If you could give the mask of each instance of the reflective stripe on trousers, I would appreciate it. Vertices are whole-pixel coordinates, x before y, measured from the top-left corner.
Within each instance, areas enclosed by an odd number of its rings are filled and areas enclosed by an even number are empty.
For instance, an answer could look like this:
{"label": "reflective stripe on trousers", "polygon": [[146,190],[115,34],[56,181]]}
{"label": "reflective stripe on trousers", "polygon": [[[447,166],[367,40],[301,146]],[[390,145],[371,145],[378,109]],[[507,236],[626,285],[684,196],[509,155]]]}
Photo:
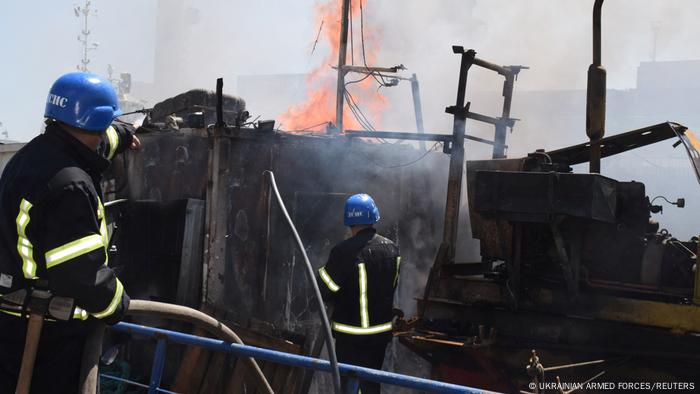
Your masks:
{"label": "reflective stripe on trousers", "polygon": [[332,325],[333,330],[344,333],[354,335],[370,335],[377,334],[393,330],[392,329],[392,322],[388,322],[383,324],[373,326],[363,327],[358,327],[344,324],[336,322],[333,322]]}

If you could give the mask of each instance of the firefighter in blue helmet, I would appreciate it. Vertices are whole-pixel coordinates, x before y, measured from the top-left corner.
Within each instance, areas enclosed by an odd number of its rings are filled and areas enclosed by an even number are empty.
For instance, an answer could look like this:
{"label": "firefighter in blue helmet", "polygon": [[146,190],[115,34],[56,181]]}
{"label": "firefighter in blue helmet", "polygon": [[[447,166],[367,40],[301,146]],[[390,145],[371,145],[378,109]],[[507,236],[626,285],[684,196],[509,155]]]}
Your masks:
{"label": "firefighter in blue helmet", "polygon": [[128,307],[129,299],[122,284],[108,264],[107,246],[109,241],[100,182],[101,175],[115,155],[130,148],[136,150],[141,145],[131,126],[112,121],[121,114],[116,93],[110,82],[94,74],[73,72],[61,76],[50,89],[45,108],[46,131],[28,143],[13,156],[0,176],[0,295],[8,296],[0,300],[0,393],[15,392],[27,329],[26,306],[8,303],[11,294],[18,294],[23,289],[48,291],[54,296],[73,299],[73,306],[65,316],[73,316],[67,321],[46,318],[40,340],[31,386],[32,393],[77,393],[82,352],[87,333],[87,319],[98,319],[110,325],[119,321]]}
{"label": "firefighter in blue helmet", "polygon": [[[398,282],[401,259],[398,248],[392,241],[377,234],[373,225],[380,220],[379,210],[373,199],[367,194],[358,194],[350,197],[346,202],[344,212],[344,224],[350,228],[352,237],[341,242],[332,249],[326,265],[319,270],[319,278],[325,285],[320,286],[325,300],[334,304],[332,323],[337,358],[339,362],[363,366],[368,368],[381,369],[386,347],[392,337],[392,312],[394,291]],[[360,387],[363,394],[379,393],[380,387],[378,383],[361,382]]]}

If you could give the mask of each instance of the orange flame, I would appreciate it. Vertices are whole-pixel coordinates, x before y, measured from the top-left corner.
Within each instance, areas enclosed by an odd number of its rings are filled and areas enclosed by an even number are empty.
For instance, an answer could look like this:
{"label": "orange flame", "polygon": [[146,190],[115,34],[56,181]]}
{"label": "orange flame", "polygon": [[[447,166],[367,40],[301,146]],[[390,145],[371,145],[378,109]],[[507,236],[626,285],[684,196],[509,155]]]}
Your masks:
{"label": "orange flame", "polygon": [[[330,50],[320,66],[316,67],[307,77],[307,97],[304,102],[290,106],[279,118],[286,130],[326,131],[321,125],[335,122],[337,71],[329,66],[337,64],[339,51],[340,23],[342,0],[328,0],[315,6],[315,31],[322,27],[322,41],[328,45]],[[361,82],[346,86],[353,98],[373,125],[377,128],[381,113],[388,105],[386,98],[378,92],[373,78],[369,77]],[[350,18],[353,19],[355,61],[362,62],[362,51],[360,37],[360,0],[351,1]],[[365,23],[364,30],[366,64],[373,65],[376,59],[377,35],[376,30],[368,28]],[[364,129],[356,119],[345,100],[343,115],[343,124],[345,129]],[[353,80],[361,79],[364,74],[346,74],[346,83]],[[352,55],[350,51],[350,37],[349,35],[347,62],[351,63]]]}

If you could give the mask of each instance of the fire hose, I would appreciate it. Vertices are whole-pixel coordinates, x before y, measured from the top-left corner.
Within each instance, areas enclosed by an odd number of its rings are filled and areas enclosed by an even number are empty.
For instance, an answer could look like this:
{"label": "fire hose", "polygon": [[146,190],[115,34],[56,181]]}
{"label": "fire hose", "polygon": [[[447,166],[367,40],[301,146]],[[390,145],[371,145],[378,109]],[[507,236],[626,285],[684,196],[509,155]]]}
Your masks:
{"label": "fire hose", "polygon": [[[129,308],[125,315],[134,316],[140,316],[157,317],[190,323],[223,340],[231,343],[244,344],[237,334],[223,323],[204,313],[188,307],[166,303],[142,300],[131,300]],[[81,371],[81,394],[95,394],[98,378],[98,365],[101,352],[104,324],[98,322],[92,329],[85,346]],[[257,389],[264,393],[275,394],[259,366],[253,358],[245,357],[241,358],[255,378]]]}
{"label": "fire hose", "polygon": [[[221,322],[208,315],[194,309],[178,305],[142,300],[132,300],[126,314],[132,316],[138,316],[161,317],[190,323],[226,341],[233,343],[243,344],[242,340],[229,328]],[[337,394],[341,393],[340,375],[329,322],[314,272],[298,233],[286,209],[276,184],[274,174],[270,171],[265,171],[270,177],[272,187],[275,193],[277,200],[292,231],[305,261],[308,273],[319,305],[332,371],[334,387]],[[84,394],[94,394],[97,389],[99,360],[101,353],[104,325],[98,321],[94,321],[85,344],[80,374],[81,387],[79,393]],[[44,318],[47,314],[46,310],[51,308],[47,302],[39,308],[35,308],[30,315],[29,326],[18,384],[16,393],[24,394],[29,392],[32,374]],[[250,357],[242,358],[249,369],[255,376],[258,390],[270,394],[274,393],[258,364]],[[54,301],[60,301],[62,297],[54,297]]]}
{"label": "fire hose", "polygon": [[295,227],[286,209],[278,189],[273,172],[268,169],[262,173],[269,175],[271,185],[276,197],[278,203],[292,231],[300,251],[301,251],[307,270],[309,276],[309,280],[312,285],[318,304],[324,329],[325,338],[331,366],[335,393],[341,394],[341,385],[340,374],[331,332],[330,324],[318,285],[315,276],[314,270],[308,258],[305,248]]}
{"label": "fire hose", "polygon": [[[36,290],[29,292],[22,290],[2,297],[4,307],[20,307],[25,304],[29,313],[27,335],[15,394],[29,394],[31,382],[42,330],[45,317],[64,321],[69,319],[72,312],[73,300],[65,297],[53,297],[48,291]],[[158,317],[190,323],[223,340],[231,343],[244,344],[235,332],[221,322],[202,312],[183,306],[143,300],[132,300],[126,314],[132,316],[141,316]],[[84,347],[80,375],[80,394],[95,394],[97,389],[99,361],[101,354],[105,325],[101,321],[93,319],[86,322],[91,326]],[[275,394],[256,361],[249,357],[241,358],[255,378],[255,384],[261,393]]]}

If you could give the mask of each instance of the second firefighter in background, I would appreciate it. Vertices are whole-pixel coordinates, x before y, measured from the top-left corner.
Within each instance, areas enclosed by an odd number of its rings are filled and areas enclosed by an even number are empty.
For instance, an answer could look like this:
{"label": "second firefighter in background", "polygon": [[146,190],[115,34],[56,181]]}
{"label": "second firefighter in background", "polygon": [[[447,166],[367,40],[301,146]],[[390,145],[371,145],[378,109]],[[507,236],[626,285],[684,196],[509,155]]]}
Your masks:
{"label": "second firefighter in background", "polygon": [[[367,194],[358,194],[350,197],[346,202],[344,212],[344,224],[350,228],[353,236],[337,244],[331,251],[326,265],[319,270],[319,278],[326,286],[320,286],[325,301],[333,304],[332,324],[337,358],[339,362],[381,370],[386,347],[392,338],[393,299],[399,276],[401,260],[398,247],[390,240],[379,235],[373,225],[380,220],[379,210],[373,199]],[[379,393],[379,383],[361,382],[360,387],[363,394]]]}

